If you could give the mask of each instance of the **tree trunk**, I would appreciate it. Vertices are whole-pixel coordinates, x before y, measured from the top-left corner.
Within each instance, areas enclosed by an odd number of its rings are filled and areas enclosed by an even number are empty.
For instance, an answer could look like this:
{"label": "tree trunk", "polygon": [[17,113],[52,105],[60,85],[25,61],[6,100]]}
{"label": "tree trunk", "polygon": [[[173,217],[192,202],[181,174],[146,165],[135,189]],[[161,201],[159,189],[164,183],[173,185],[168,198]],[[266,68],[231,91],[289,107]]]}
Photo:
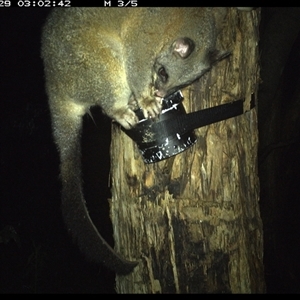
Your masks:
{"label": "tree trunk", "polygon": [[[213,124],[196,130],[198,142],[185,152],[161,162],[145,165],[133,141],[122,132],[118,126],[113,126],[111,153],[112,163],[111,167],[112,187],[111,213],[115,242],[115,249],[126,258],[139,261],[139,264],[129,276],[116,276],[116,288],[118,293],[260,293],[265,291],[263,268],[262,224],[259,212],[259,183],[257,173],[257,151],[258,137],[256,108],[243,115]],[[256,95],[259,77],[258,56],[258,33],[259,11],[245,12],[230,9],[226,21],[225,27],[218,40],[219,48],[231,50],[232,55],[218,63],[196,83],[183,91],[185,99],[183,103],[187,112],[194,111],[226,103],[246,97],[245,107],[249,106],[251,92]]]}

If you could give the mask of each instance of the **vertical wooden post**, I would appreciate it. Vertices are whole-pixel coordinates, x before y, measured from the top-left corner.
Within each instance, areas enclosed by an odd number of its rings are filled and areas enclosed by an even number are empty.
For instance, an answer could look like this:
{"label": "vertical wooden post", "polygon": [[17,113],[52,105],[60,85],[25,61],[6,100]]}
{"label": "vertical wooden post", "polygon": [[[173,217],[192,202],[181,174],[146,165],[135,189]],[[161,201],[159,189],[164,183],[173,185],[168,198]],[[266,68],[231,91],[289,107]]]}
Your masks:
{"label": "vertical wooden post", "polygon": [[[256,108],[243,115],[201,128],[196,131],[198,138],[197,144],[181,154],[161,162],[148,165],[144,164],[135,144],[117,126],[113,126],[111,152],[112,199],[111,210],[116,250],[127,258],[140,261],[132,275],[116,277],[116,288],[119,293],[247,293],[264,292],[262,226],[259,211],[259,182],[257,174],[257,149],[258,137]],[[226,21],[225,27],[218,41],[220,48],[232,51],[232,55],[215,65],[211,71],[202,77],[199,81],[183,91],[185,97],[184,104],[188,112],[218,105],[246,97],[245,105],[249,105],[251,93],[256,94],[259,78],[258,55],[258,36],[259,10],[245,13],[230,8]]]}

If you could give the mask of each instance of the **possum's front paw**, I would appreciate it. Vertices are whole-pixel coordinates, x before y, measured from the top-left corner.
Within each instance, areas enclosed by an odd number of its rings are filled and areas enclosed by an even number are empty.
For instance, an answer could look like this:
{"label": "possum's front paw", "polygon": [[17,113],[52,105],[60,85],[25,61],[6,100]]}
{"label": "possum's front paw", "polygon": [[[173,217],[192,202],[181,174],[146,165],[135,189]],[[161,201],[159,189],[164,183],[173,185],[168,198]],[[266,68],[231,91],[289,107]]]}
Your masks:
{"label": "possum's front paw", "polygon": [[138,122],[139,121],[138,118],[135,113],[131,109],[126,107],[127,108],[116,110],[113,115],[113,119],[126,129],[130,129],[135,126]]}
{"label": "possum's front paw", "polygon": [[161,113],[162,103],[162,98],[160,97],[154,97],[156,98],[148,99],[143,99],[139,104],[139,105],[142,110],[145,117],[146,118],[153,118],[157,117]]}

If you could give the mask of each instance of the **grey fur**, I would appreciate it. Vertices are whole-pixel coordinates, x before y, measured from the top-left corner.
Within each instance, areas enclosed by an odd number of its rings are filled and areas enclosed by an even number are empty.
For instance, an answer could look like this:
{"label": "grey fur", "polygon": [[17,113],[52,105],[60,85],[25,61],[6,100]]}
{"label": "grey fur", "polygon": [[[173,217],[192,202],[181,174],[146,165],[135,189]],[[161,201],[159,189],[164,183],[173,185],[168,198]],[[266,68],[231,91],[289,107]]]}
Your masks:
{"label": "grey fur", "polygon": [[104,113],[128,129],[137,124],[137,118],[133,111],[133,107],[141,107],[146,117],[156,117],[161,111],[161,98],[193,82],[209,70],[213,61],[223,57],[225,52],[217,51],[215,47],[216,37],[226,13],[226,8],[63,8],[53,10],[44,26],[42,38],[42,57],[44,61],[47,91],[52,118],[53,133],[61,158],[62,202],[63,216],[69,231],[87,257],[94,262],[102,263],[121,274],[129,273],[138,263],[128,261],[117,254],[103,239],[93,224],[86,208],[82,192],[80,139],[83,115],[94,105],[99,105]]}

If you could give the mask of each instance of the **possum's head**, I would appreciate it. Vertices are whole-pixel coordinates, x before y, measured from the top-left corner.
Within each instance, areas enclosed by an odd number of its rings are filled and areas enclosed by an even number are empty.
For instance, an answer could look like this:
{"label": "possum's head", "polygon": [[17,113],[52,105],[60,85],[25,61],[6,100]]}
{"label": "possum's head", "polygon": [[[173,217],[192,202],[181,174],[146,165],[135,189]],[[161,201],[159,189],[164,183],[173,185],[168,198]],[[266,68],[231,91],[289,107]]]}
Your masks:
{"label": "possum's head", "polygon": [[159,55],[156,60],[153,67],[153,81],[155,93],[157,96],[164,97],[190,84],[200,77],[211,68],[211,64],[215,61],[227,56],[227,52],[222,52],[215,50],[205,48],[201,48],[201,45],[197,45],[193,40],[187,37],[182,37],[175,40],[170,47]]}

